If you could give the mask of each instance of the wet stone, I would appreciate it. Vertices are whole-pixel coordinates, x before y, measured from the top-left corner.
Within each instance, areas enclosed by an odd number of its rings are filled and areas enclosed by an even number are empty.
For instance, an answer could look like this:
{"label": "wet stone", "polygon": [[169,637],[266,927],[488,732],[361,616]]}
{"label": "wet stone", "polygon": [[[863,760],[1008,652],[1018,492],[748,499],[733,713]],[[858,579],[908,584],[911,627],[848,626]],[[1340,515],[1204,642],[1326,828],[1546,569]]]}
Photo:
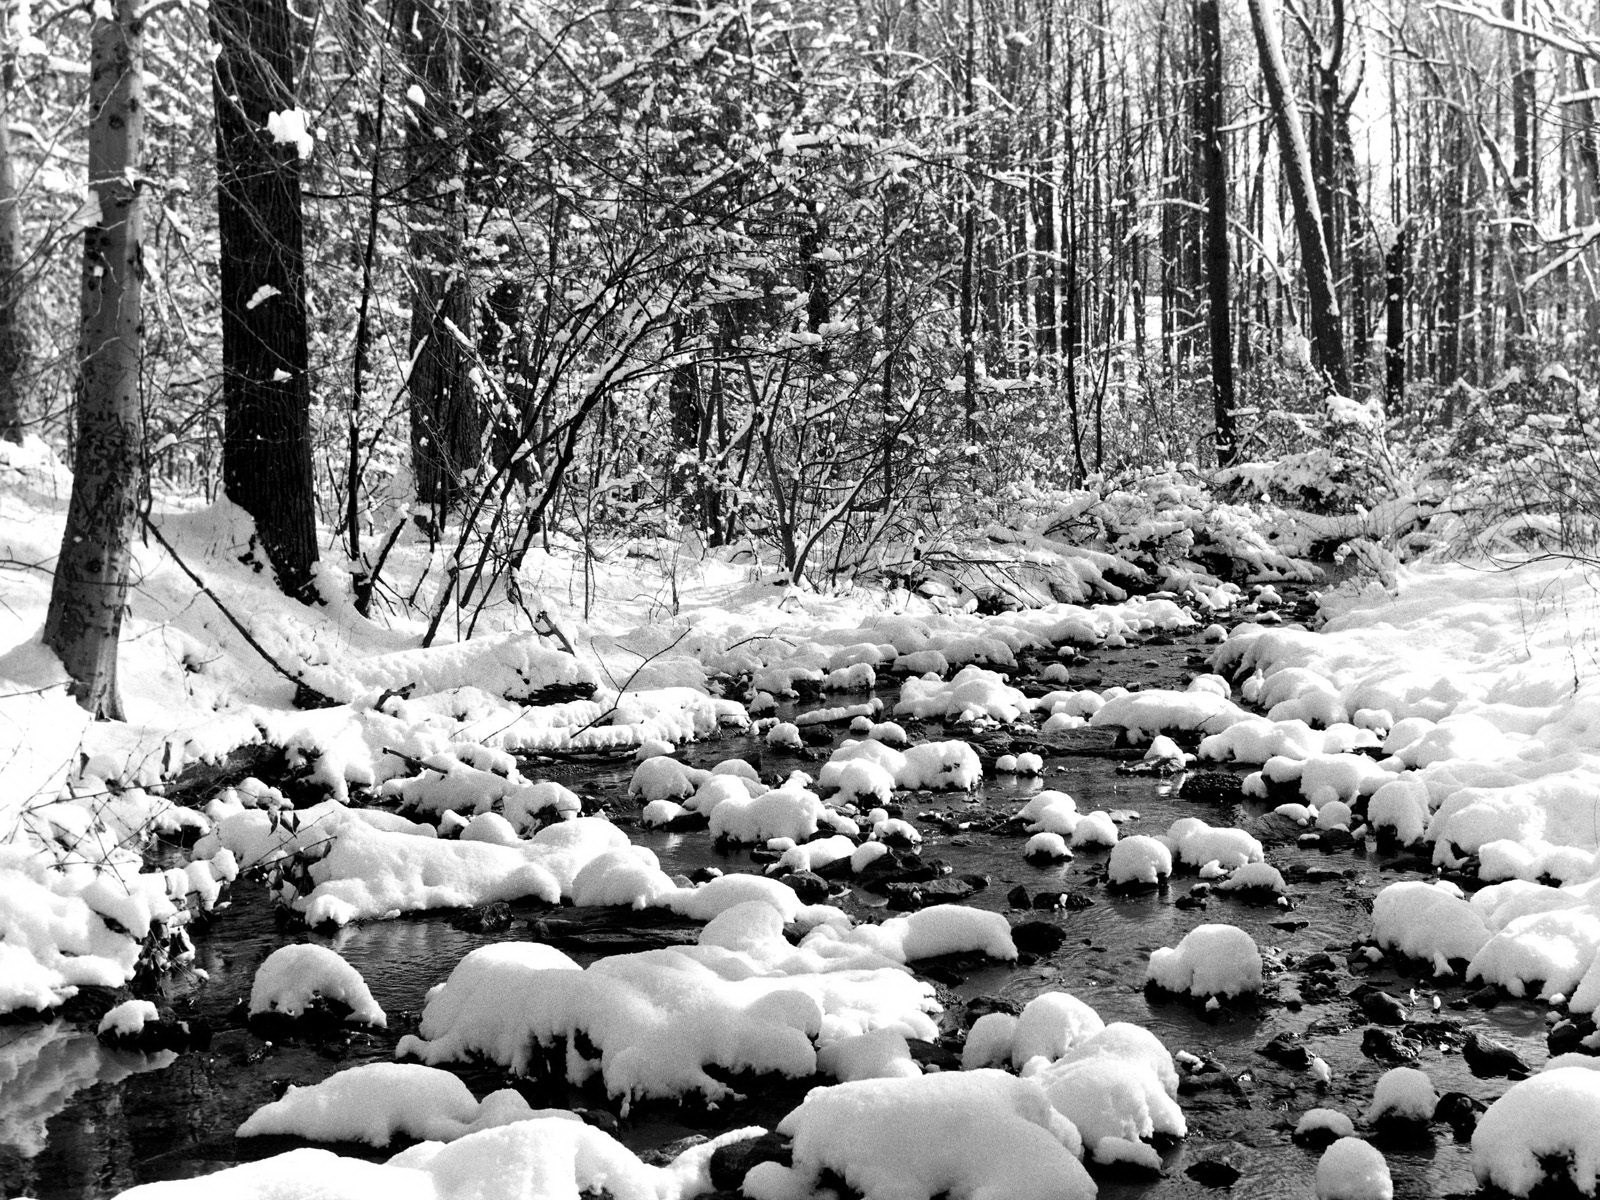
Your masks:
{"label": "wet stone", "polygon": [[1379,990],[1360,991],[1357,997],[1362,1012],[1366,1019],[1376,1024],[1387,1025],[1396,1025],[1403,1024],[1405,1020],[1405,1004],[1397,997]]}
{"label": "wet stone", "polygon": [[1364,1055],[1379,1061],[1402,1065],[1414,1064],[1418,1060],[1419,1052],[1402,1034],[1391,1028],[1368,1027],[1362,1034],[1361,1051]]}
{"label": "wet stone", "polygon": [[1048,955],[1059,949],[1066,939],[1065,931],[1056,925],[1045,921],[1032,920],[1023,922],[1012,928],[1012,940],[1020,952],[1036,955]]}
{"label": "wet stone", "polygon": [[1462,1045],[1462,1055],[1473,1075],[1481,1077],[1526,1077],[1530,1070],[1528,1063],[1511,1047],[1495,1041],[1476,1032],[1471,1032]]}
{"label": "wet stone", "polygon": [[1275,1036],[1256,1052],[1286,1067],[1297,1070],[1304,1070],[1309,1066],[1311,1054],[1303,1043],[1299,1034],[1291,1031],[1286,1031]]}
{"label": "wet stone", "polygon": [[1547,1049],[1550,1056],[1572,1052],[1595,1053],[1582,1043],[1596,1032],[1595,1021],[1586,1017],[1568,1017],[1553,1025],[1547,1035]]}
{"label": "wet stone", "polygon": [[1466,1141],[1472,1136],[1479,1118],[1487,1108],[1483,1102],[1465,1093],[1459,1092],[1447,1092],[1439,1098],[1433,1116],[1434,1121],[1448,1126],[1457,1141]]}
{"label": "wet stone", "polygon": [[1240,1176],[1240,1170],[1222,1159],[1203,1159],[1192,1164],[1185,1170],[1185,1175],[1206,1187],[1215,1188],[1229,1188]]}
{"label": "wet stone", "polygon": [[467,932],[482,933],[499,933],[510,929],[514,919],[510,905],[504,902],[495,902],[467,910],[454,918],[451,923],[453,927]]}
{"label": "wet stone", "polygon": [[776,1162],[786,1166],[791,1165],[791,1146],[789,1138],[770,1132],[757,1137],[733,1142],[719,1147],[713,1152],[709,1164],[709,1174],[713,1186],[719,1190],[735,1191],[740,1188],[746,1175],[757,1165],[764,1162]]}
{"label": "wet stone", "polygon": [[794,891],[799,899],[808,904],[824,903],[831,892],[827,881],[811,871],[797,871],[780,876],[779,881]]}
{"label": "wet stone", "polygon": [[1178,789],[1178,796],[1185,800],[1222,805],[1233,805],[1242,800],[1242,780],[1238,775],[1217,771],[1195,771],[1187,774]]}

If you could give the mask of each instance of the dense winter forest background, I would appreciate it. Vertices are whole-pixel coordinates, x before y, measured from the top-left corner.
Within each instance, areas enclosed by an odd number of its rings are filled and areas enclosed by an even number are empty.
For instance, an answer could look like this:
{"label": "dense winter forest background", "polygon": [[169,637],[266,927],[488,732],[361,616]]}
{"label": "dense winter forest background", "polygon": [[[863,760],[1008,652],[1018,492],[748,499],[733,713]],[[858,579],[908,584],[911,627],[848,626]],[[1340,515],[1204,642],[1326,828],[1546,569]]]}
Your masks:
{"label": "dense winter forest background", "polygon": [[76,462],[78,489],[46,636],[81,682],[96,669],[68,644],[101,641],[121,610],[83,581],[109,581],[153,494],[227,495],[251,513],[284,590],[313,598],[319,561],[348,564],[359,608],[418,601],[383,575],[388,547],[418,529],[447,549],[450,586],[428,589],[432,631],[506,585],[534,539],[611,530],[691,532],[698,544],[768,550],[812,582],[905,562],[949,526],[1017,518],[1054,489],[1177,464],[1226,469],[1213,484],[1329,512],[1419,496],[1474,512],[1501,539],[1548,531],[1569,543],[1592,507],[1593,379],[1600,339],[1596,14],[1548,0],[1249,0],[867,0],[525,5],[502,0],[96,1],[14,0],[7,5],[0,177],[0,432],[39,435]]}

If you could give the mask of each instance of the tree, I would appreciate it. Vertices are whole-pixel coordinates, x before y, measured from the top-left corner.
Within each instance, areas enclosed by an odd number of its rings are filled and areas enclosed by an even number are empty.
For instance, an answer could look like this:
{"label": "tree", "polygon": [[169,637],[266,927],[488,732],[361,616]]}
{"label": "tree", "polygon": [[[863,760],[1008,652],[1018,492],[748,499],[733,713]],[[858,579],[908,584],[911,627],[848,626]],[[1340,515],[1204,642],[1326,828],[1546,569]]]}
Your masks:
{"label": "tree", "polygon": [[284,592],[309,603],[316,595],[311,571],[317,559],[309,420],[310,393],[299,160],[310,153],[311,139],[295,101],[292,47],[287,0],[214,0],[210,7],[212,36],[219,45],[213,81],[216,121],[220,250],[224,423],[223,478],[225,494],[254,517],[260,540]]}
{"label": "tree", "polygon": [[1218,0],[1197,0],[1195,5],[1201,72],[1199,115],[1196,132],[1198,173],[1204,182],[1206,207],[1204,255],[1208,304],[1208,326],[1211,356],[1211,387],[1216,449],[1219,466],[1231,466],[1237,452],[1234,413],[1234,386],[1231,335],[1231,288],[1228,222],[1228,177],[1222,144],[1223,110],[1223,58]]}
{"label": "tree", "polygon": [[116,0],[114,7],[97,6],[91,27],[88,171],[93,224],[85,230],[77,384],[77,435],[69,510],[43,632],[43,643],[57,653],[73,680],[72,695],[99,720],[124,718],[117,683],[117,647],[126,596],[143,452],[139,386],[143,221],[137,179],[143,118],[142,24],[137,0]]}
{"label": "tree", "polygon": [[432,504],[440,518],[461,499],[468,477],[480,462],[483,421],[468,368],[474,305],[463,242],[463,198],[467,140],[460,127],[461,40],[451,0],[400,0],[399,29],[411,75],[416,81],[409,93],[406,168],[411,227],[412,310],[410,332],[411,371],[409,377],[413,468],[419,500]]}
{"label": "tree", "polygon": [[10,102],[14,79],[14,68],[7,47],[7,60],[0,68],[0,438],[20,443],[24,426],[21,399],[21,379],[28,357],[27,339],[19,323],[19,308],[21,296],[21,213],[10,140]]}
{"label": "tree", "polygon": [[1309,299],[1310,334],[1317,361],[1335,393],[1349,396],[1351,387],[1341,328],[1340,311],[1319,203],[1314,185],[1311,158],[1300,119],[1289,90],[1289,73],[1283,51],[1281,28],[1276,10],[1267,8],[1273,0],[1249,0],[1249,10],[1270,112],[1279,143],[1285,185],[1289,193]]}

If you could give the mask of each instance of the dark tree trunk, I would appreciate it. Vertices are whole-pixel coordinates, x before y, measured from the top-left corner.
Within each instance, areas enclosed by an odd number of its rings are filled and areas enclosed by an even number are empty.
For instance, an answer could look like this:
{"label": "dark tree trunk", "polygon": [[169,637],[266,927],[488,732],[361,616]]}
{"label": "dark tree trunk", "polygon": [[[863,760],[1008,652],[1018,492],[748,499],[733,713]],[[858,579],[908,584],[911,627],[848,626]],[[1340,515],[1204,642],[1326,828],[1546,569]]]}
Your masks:
{"label": "dark tree trunk", "polygon": [[136,183],[143,118],[141,29],[136,0],[117,0],[111,16],[97,14],[91,27],[89,185],[100,219],[85,232],[77,388],[77,427],[72,494],[43,633],[44,644],[56,652],[73,680],[72,695],[98,719],[124,718],[117,683],[118,639],[126,598],[143,454],[140,394],[142,212]]}
{"label": "dark tree trunk", "polygon": [[481,461],[482,418],[470,377],[467,349],[475,313],[464,250],[460,184],[465,173],[465,139],[460,120],[461,42],[445,0],[401,0],[400,32],[410,70],[426,101],[422,106],[411,105],[407,152],[413,282],[410,342],[413,364],[409,380],[413,465],[418,499],[433,505],[440,518],[459,503],[469,479]]}
{"label": "dark tree trunk", "polygon": [[299,167],[300,147],[277,141],[267,130],[268,115],[296,109],[288,7],[280,0],[212,0],[211,32],[219,47],[213,80],[217,130],[224,428],[223,475],[225,494],[254,517],[259,537],[284,592],[309,603],[316,598],[312,573],[317,557],[309,428],[310,390]]}
{"label": "dark tree trunk", "polygon": [[1403,226],[1396,231],[1394,240],[1385,257],[1386,290],[1385,295],[1385,402],[1388,412],[1398,413],[1403,405],[1406,373],[1405,314],[1409,244],[1409,229]]}
{"label": "dark tree trunk", "polygon": [[1201,71],[1199,117],[1195,146],[1198,172],[1204,183],[1206,204],[1204,257],[1208,303],[1208,324],[1211,358],[1211,387],[1217,460],[1220,466],[1230,466],[1236,458],[1237,440],[1234,416],[1234,384],[1231,329],[1231,275],[1227,211],[1228,179],[1221,138],[1223,123],[1223,58],[1218,0],[1195,0]]}

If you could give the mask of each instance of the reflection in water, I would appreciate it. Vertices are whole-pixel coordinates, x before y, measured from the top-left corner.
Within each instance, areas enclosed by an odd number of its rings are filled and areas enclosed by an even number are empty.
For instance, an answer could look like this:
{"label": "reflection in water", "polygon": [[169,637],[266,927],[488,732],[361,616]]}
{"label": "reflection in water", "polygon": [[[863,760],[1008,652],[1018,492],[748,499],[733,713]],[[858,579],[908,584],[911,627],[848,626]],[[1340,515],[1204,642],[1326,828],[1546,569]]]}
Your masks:
{"label": "reflection in water", "polygon": [[[0,1026],[0,1177],[8,1196],[22,1190],[39,1190],[29,1164],[51,1144],[71,1149],[64,1157],[78,1166],[81,1179],[96,1191],[129,1186],[137,1180],[116,1165],[127,1156],[116,1154],[121,1098],[114,1087],[96,1088],[99,1084],[114,1085],[135,1074],[160,1070],[178,1058],[171,1050],[152,1054],[107,1049],[91,1034],[54,1022],[46,1026]],[[73,1118],[51,1122],[71,1106],[75,1111]]]}

